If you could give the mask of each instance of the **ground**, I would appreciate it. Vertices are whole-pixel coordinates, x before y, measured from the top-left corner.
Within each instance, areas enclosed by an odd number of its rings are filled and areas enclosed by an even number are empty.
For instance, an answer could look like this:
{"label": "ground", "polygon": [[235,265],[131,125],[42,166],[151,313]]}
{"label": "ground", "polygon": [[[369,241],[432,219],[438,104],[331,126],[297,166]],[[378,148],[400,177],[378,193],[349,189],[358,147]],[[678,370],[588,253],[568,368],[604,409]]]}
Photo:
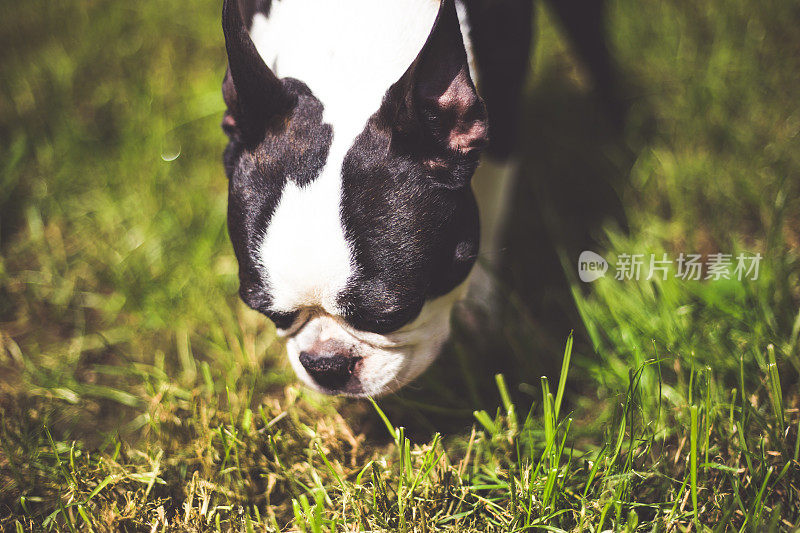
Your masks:
{"label": "ground", "polygon": [[[221,82],[225,61],[217,2],[113,1],[48,2],[35,0],[0,6],[0,445],[0,529],[81,531],[342,530],[462,531],[549,530],[795,530],[800,527],[800,394],[800,93],[800,8],[793,2],[614,0],[609,4],[608,33],[624,82],[620,90],[629,111],[624,121],[610,120],[546,4],[537,7],[537,47],[531,73],[520,187],[500,280],[501,310],[487,320],[497,333],[476,332],[473,319],[456,318],[454,343],[435,366],[410,389],[376,403],[321,397],[297,385],[269,322],[237,301],[236,265],[225,228],[226,184],[221,165]],[[758,276],[689,280],[676,276],[679,254],[761,254]],[[671,257],[669,275],[616,280],[627,253]],[[585,247],[611,263],[606,277],[587,285],[577,279],[577,253]]]}

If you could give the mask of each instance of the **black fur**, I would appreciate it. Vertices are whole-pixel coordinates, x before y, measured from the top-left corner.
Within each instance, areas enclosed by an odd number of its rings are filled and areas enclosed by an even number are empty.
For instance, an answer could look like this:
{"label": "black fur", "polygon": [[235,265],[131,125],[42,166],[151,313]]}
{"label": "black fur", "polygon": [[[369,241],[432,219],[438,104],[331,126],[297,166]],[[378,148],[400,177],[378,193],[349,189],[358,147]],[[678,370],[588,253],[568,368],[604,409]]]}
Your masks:
{"label": "black fur", "polygon": [[222,18],[222,22],[228,60],[228,68],[223,83],[223,94],[227,109],[223,124],[223,128],[229,136],[242,143],[252,146],[256,145],[268,130],[277,131],[283,127],[283,121],[291,112],[297,101],[296,95],[292,94],[264,63],[249,35],[239,10],[238,0],[224,1]]}
{"label": "black fur", "polygon": [[247,28],[251,27],[253,18],[256,13],[260,13],[268,17],[271,7],[271,0],[237,0],[244,24]]}
{"label": "black fur", "polygon": [[416,317],[427,299],[445,294],[465,279],[476,259],[479,241],[478,211],[470,187],[450,188],[439,185],[423,162],[393,148],[391,132],[379,126],[379,120],[374,117],[346,156],[343,168],[343,197],[341,209],[348,240],[353,243],[358,271],[340,298],[340,306],[346,310],[345,318],[354,326],[362,330],[384,333],[395,330]]}

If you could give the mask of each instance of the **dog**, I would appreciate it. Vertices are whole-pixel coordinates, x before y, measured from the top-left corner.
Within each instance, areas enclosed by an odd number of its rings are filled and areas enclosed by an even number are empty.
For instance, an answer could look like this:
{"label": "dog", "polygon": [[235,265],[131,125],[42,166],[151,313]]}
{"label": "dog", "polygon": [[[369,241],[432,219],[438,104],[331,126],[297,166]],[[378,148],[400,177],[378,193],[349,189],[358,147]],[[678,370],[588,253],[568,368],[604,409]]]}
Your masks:
{"label": "dog", "polygon": [[[291,365],[303,383],[322,393],[372,398],[395,391],[419,376],[433,361],[450,335],[451,310],[468,294],[477,301],[491,300],[491,265],[512,184],[523,88],[529,67],[532,15],[531,1],[481,0],[458,2],[447,0],[224,0],[223,27],[228,64],[222,87],[226,110],[222,126],[229,139],[223,160],[229,183],[228,228],[239,267],[240,296],[247,305],[272,320],[285,343]],[[489,259],[474,269],[478,256]]]}

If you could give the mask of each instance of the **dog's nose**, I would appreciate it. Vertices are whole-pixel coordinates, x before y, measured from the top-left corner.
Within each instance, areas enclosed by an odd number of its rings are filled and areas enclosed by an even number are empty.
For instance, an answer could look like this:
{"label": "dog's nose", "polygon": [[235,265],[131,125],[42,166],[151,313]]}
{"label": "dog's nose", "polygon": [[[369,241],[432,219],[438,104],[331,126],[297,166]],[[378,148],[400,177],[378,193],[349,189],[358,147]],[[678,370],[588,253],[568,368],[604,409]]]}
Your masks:
{"label": "dog's nose", "polygon": [[299,356],[300,362],[312,378],[322,387],[334,391],[343,389],[346,385],[353,373],[357,362],[362,358],[336,354],[325,353],[317,354],[310,352],[301,352]]}

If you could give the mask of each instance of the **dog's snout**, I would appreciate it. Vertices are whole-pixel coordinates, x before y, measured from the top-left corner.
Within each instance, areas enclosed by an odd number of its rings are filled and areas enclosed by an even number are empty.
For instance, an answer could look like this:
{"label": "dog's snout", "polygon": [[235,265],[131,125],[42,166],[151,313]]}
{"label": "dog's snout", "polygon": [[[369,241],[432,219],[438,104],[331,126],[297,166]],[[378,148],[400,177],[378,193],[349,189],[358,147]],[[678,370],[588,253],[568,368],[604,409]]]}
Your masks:
{"label": "dog's snout", "polygon": [[333,353],[317,353],[302,351],[299,356],[300,362],[311,377],[323,388],[333,391],[337,391],[343,389],[347,384],[354,372],[356,365],[361,358],[352,356]]}

